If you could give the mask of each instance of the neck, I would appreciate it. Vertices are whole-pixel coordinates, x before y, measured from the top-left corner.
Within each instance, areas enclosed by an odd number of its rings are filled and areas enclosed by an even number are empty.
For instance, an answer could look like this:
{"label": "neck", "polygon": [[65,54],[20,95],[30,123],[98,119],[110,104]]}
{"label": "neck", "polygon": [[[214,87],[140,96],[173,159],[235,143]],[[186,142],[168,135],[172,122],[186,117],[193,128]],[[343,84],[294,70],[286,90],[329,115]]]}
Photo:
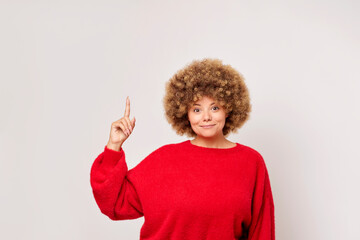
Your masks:
{"label": "neck", "polygon": [[231,142],[226,139],[223,135],[221,135],[219,136],[209,137],[209,138],[197,136],[191,141],[192,144],[204,147],[213,148],[220,148],[226,146]]}

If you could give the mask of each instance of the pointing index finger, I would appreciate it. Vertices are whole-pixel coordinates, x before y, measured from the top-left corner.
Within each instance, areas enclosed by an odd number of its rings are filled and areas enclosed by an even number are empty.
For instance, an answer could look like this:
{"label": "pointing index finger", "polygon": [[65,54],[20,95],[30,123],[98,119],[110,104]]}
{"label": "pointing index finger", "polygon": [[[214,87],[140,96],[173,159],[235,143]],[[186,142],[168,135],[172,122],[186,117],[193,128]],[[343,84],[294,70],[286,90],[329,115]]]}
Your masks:
{"label": "pointing index finger", "polygon": [[126,102],[126,106],[124,115],[125,117],[129,117],[130,113],[130,101],[128,96],[127,95]]}

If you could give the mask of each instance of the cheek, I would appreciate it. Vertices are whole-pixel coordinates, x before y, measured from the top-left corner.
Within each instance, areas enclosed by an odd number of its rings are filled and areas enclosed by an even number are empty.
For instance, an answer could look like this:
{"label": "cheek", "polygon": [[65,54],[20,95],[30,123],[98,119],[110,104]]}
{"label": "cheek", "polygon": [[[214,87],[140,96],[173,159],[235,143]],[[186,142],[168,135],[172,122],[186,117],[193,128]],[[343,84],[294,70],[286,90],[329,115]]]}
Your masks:
{"label": "cheek", "polygon": [[193,114],[189,113],[188,114],[188,118],[189,122],[193,124],[195,121],[195,116]]}
{"label": "cheek", "polygon": [[218,122],[225,122],[226,120],[226,119],[225,115],[218,115],[216,119]]}
{"label": "cheek", "polygon": [[198,123],[200,120],[201,119],[197,116],[191,116],[190,115],[189,120],[192,124]]}

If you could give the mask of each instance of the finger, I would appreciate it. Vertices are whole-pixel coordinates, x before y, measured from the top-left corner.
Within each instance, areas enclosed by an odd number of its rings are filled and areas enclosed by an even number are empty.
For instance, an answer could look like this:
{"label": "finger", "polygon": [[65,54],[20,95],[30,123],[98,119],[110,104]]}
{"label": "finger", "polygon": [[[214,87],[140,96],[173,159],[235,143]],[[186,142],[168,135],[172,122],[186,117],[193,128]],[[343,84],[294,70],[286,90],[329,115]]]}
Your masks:
{"label": "finger", "polygon": [[124,118],[126,117],[122,118],[122,122],[125,127],[128,134],[131,134],[131,132],[129,124],[126,118]]}
{"label": "finger", "polygon": [[129,118],[124,118],[125,122],[126,121],[128,129],[132,131],[132,128],[131,123]]}
{"label": "finger", "polygon": [[123,125],[125,126],[127,133],[130,133],[130,129],[129,128],[128,123],[125,117],[121,119]]}
{"label": "finger", "polygon": [[125,124],[122,124],[120,120],[116,121],[112,123],[112,128],[115,128],[116,130],[121,129],[122,132],[126,135],[125,131],[126,129],[124,125]]}
{"label": "finger", "polygon": [[130,101],[128,96],[127,95],[126,102],[126,106],[125,110],[124,117],[129,117],[130,113]]}
{"label": "finger", "polygon": [[127,137],[129,133],[128,133],[126,129],[127,129],[123,123],[121,122],[120,121],[119,125],[123,133],[124,133]]}

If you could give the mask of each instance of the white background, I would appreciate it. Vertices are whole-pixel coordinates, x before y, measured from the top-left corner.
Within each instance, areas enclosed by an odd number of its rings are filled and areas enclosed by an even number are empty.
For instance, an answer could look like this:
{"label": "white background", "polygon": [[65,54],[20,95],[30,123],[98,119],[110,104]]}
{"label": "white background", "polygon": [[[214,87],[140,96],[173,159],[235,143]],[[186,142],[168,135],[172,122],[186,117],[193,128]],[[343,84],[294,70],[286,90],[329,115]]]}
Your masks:
{"label": "white background", "polygon": [[130,97],[132,114],[137,120],[134,132],[123,145],[129,169],[135,166],[152,151],[165,144],[185,141],[186,137],[177,136],[166,121],[162,104],[166,81],[178,70],[193,60],[207,57],[218,58],[243,74],[250,92],[253,109],[249,121],[235,134],[230,135],[229,139],[254,148],[262,154],[269,172],[275,205],[276,238],[280,240],[327,239],[358,239],[360,234],[359,151],[359,92],[360,88],[359,75],[359,2],[347,0],[271,1],[70,1],[2,1],[0,7],[0,101],[1,111],[0,126],[1,146],[0,181],[1,185],[0,200],[1,239],[138,239],[143,218],[124,221],[112,221],[100,212],[93,197],[90,182],[90,168],[94,160],[103,150],[108,140],[111,123],[123,116],[126,96]]}

